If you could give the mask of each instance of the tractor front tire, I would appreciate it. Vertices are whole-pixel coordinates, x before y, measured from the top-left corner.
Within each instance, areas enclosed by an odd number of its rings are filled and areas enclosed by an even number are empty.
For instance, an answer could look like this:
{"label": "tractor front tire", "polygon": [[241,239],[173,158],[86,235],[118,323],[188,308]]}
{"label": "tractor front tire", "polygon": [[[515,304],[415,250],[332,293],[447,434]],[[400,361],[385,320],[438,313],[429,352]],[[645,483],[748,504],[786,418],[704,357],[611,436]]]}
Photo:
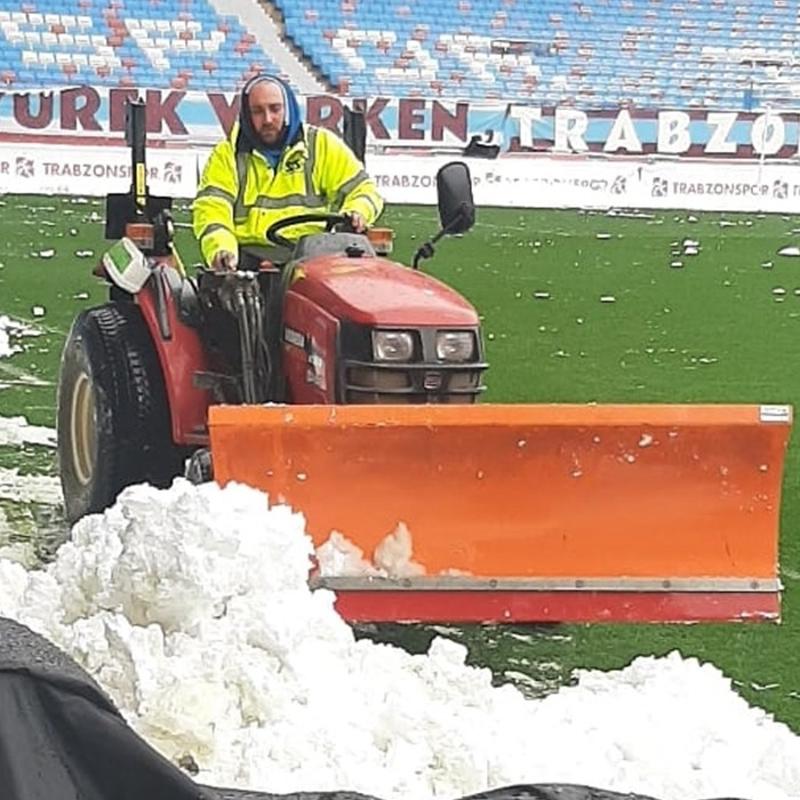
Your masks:
{"label": "tractor front tire", "polygon": [[112,504],[121,490],[129,485],[145,482],[164,488],[182,471],[182,451],[172,443],[169,410],[162,372],[149,331],[138,307],[132,302],[112,302],[81,312],[74,321],[62,354],[58,391],[57,430],[59,464],[66,519],[71,525],[86,514],[101,512]]}

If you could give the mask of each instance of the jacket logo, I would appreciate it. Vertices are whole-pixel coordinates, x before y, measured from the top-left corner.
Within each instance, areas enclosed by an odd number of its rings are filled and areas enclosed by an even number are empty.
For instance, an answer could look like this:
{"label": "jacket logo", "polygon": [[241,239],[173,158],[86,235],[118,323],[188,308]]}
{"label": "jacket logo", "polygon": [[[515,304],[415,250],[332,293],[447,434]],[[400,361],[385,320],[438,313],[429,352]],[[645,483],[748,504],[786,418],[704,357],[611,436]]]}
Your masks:
{"label": "jacket logo", "polygon": [[302,154],[298,153],[288,158],[285,165],[285,168],[288,173],[296,172],[302,169],[304,158]]}

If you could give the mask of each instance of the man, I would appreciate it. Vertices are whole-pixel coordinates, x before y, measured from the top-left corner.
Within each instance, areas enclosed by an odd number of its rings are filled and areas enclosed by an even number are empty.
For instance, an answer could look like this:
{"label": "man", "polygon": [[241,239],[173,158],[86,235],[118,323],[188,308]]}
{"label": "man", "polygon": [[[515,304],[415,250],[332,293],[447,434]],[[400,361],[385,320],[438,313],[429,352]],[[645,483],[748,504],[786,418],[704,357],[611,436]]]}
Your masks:
{"label": "man", "polygon": [[[193,206],[193,227],[206,263],[216,270],[234,270],[240,261],[240,246],[266,246],[266,230],[276,221],[302,213],[339,213],[348,216],[353,230],[362,232],[377,219],[383,209],[383,202],[373,182],[348,146],[332,131],[301,123],[299,106],[293,90],[276,76],[258,75],[245,85],[241,94],[239,119],[228,138],[217,144],[207,162]],[[282,234],[292,240],[320,229],[319,225],[307,224],[288,228]]]}

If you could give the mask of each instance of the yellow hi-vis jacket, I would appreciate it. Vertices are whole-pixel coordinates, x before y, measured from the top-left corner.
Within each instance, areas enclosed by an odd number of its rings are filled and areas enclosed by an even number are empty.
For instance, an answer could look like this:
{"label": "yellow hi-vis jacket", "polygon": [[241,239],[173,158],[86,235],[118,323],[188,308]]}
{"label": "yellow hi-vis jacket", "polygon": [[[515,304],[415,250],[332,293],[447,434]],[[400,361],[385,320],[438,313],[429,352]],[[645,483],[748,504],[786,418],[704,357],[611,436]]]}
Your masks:
{"label": "yellow hi-vis jacket", "polygon": [[[374,183],[349,147],[333,131],[308,125],[303,125],[303,134],[296,143],[285,148],[275,170],[259,151],[235,152],[239,127],[237,122],[228,138],[215,146],[205,166],[193,206],[193,226],[204,260],[210,264],[217,252],[223,249],[238,255],[239,245],[269,245],[264,235],[273,222],[298,214],[359,212],[369,225],[375,221],[383,209],[383,202]],[[320,230],[320,225],[307,224],[287,228],[281,233],[293,241]]]}

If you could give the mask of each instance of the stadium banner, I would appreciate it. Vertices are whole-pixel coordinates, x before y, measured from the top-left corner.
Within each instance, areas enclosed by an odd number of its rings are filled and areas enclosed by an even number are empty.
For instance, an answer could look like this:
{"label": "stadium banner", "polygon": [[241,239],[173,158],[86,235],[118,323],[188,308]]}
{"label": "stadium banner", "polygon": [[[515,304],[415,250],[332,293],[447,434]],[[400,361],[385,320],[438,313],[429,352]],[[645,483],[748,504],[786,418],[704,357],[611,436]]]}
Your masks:
{"label": "stadium banner", "polygon": [[[654,154],[711,158],[790,158],[798,156],[800,112],[770,108],[762,112],[706,110],[638,109],[583,110],[572,106],[549,107],[501,102],[450,101],[439,98],[341,98],[330,94],[300,97],[303,113],[309,122],[341,130],[344,102],[365,111],[369,146],[378,150],[390,148],[461,149],[477,136],[505,151],[541,153],[599,153],[622,156]],[[82,86],[22,93],[0,92],[0,139],[53,137],[69,141],[79,138],[96,142],[123,138],[126,98],[142,95],[147,105],[148,129],[152,138],[167,146],[213,143],[229,131],[238,114],[238,95],[227,93],[125,88],[111,89]]]}
{"label": "stadium banner", "polygon": [[[100,147],[40,144],[9,143],[0,141],[0,192],[26,194],[103,195],[109,192],[127,192],[131,184],[131,153],[125,147]],[[190,197],[195,193],[197,184],[197,152],[190,150],[154,150],[147,153],[148,186],[153,193],[176,197]]]}
{"label": "stadium banner", "polygon": [[[618,208],[800,213],[800,163],[793,161],[771,162],[640,157],[623,159],[588,155],[579,156],[511,155],[495,159],[473,158],[462,159],[470,166],[476,205],[523,208]],[[100,147],[14,142],[0,142],[0,193],[56,194],[93,196],[127,191],[130,185],[130,152],[124,147]],[[367,168],[387,202],[395,204],[436,204],[436,173],[452,156],[380,154],[367,156]],[[148,183],[152,192],[178,198],[191,198],[196,192],[197,180],[211,149],[153,149],[147,153]]]}
{"label": "stadium banner", "polygon": [[[517,156],[493,160],[464,159],[470,167],[476,205],[527,208],[589,208],[682,209],[693,210],[792,213],[800,213],[800,164],[791,162],[771,163],[732,161],[725,162],[677,159],[668,160],[538,156],[529,158]],[[369,157],[367,166],[387,202],[428,204],[436,202],[436,172],[449,158],[392,155]]]}

